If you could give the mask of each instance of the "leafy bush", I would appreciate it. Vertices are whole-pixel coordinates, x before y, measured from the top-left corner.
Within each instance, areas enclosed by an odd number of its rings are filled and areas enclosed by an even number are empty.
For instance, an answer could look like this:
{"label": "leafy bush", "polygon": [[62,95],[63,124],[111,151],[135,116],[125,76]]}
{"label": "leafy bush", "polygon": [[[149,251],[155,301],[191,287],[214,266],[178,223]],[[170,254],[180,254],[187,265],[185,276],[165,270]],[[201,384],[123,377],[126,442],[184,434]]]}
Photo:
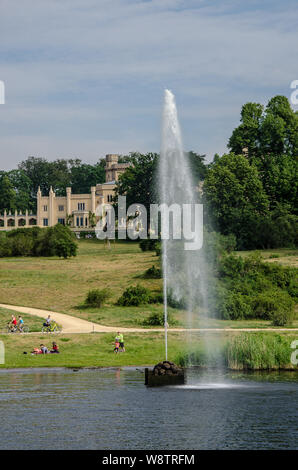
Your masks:
{"label": "leafy bush", "polygon": [[155,249],[156,255],[159,256],[161,255],[161,244],[159,241],[157,244],[156,242]]}
{"label": "leafy bush", "polygon": [[85,304],[86,306],[95,307],[102,307],[102,306],[107,299],[111,296],[110,290],[106,288],[104,289],[97,289],[89,290],[89,291],[85,300]]}
{"label": "leafy bush", "polygon": [[224,319],[228,319],[235,320],[253,317],[253,312],[250,298],[246,295],[240,293],[234,292],[229,292],[225,297],[221,305],[220,318]]}
{"label": "leafy bush", "polygon": [[[152,312],[148,318],[144,320],[143,320],[142,324],[146,326],[164,326],[164,313],[162,312]],[[174,326],[178,324],[178,323],[174,318],[170,311],[168,313],[167,318],[167,322],[169,326]]]}
{"label": "leafy bush", "polygon": [[43,229],[37,227],[16,229],[4,234],[1,234],[0,241],[0,257],[9,256],[57,256],[66,258],[72,256],[76,256],[77,250],[77,245],[75,241],[74,236],[70,229],[58,223],[56,226]]}
{"label": "leafy bush", "polygon": [[75,240],[75,236],[68,227],[61,224],[58,224],[54,226],[47,228],[45,232],[43,237],[39,239],[36,252],[40,256],[55,256],[55,255],[66,258],[72,256],[76,256],[77,250],[77,244]]}
{"label": "leafy bush", "polygon": [[172,292],[168,292],[167,298],[167,302],[169,306],[175,309],[181,309],[179,310],[187,309],[187,302],[185,298],[176,298]]}
{"label": "leafy bush", "polygon": [[259,293],[254,300],[254,312],[256,317],[258,317],[272,320],[273,326],[283,326],[291,323],[294,315],[294,303],[290,296],[287,293],[280,290],[272,290]]}
{"label": "leafy bush", "polygon": [[217,277],[217,281],[209,286],[209,304],[211,307],[211,313],[217,317],[227,319],[238,319],[253,318],[271,320],[275,324],[280,326],[291,322],[293,315],[293,302],[291,298],[296,298],[298,293],[297,278],[297,268],[282,266],[276,263],[269,263],[263,261],[260,254],[256,252],[246,257],[238,256],[234,254],[224,254],[219,260],[216,273]]}
{"label": "leafy bush", "polygon": [[156,304],[157,303],[163,303],[164,299],[163,297],[163,293],[162,292],[158,292],[156,293],[150,293],[149,299],[148,303]]}
{"label": "leafy bush", "polygon": [[159,279],[163,276],[161,274],[161,270],[160,268],[156,268],[154,265],[152,267],[146,270],[143,276],[144,278],[153,279]]}
{"label": "leafy bush", "polygon": [[140,241],[139,245],[142,251],[153,251],[156,249],[156,245],[158,241],[155,239],[144,239]]}
{"label": "leafy bush", "polygon": [[123,292],[122,296],[118,299],[117,304],[123,306],[137,306],[141,304],[144,304],[149,303],[150,299],[150,293],[149,289],[146,288],[138,284],[139,285],[129,287]]}

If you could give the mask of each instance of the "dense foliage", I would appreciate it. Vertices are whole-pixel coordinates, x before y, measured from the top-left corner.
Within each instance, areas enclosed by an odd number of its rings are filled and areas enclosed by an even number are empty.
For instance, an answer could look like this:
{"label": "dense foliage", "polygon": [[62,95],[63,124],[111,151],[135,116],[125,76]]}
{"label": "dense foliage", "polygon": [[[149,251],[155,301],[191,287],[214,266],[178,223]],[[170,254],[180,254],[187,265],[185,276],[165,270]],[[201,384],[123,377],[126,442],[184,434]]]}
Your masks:
{"label": "dense foliage", "polygon": [[7,232],[0,233],[0,257],[21,256],[47,256],[45,257],[57,256],[65,258],[65,259],[77,255],[77,244],[73,234],[68,227],[58,224],[54,226],[44,229],[38,227],[28,228],[22,228]]}
{"label": "dense foliage", "polygon": [[105,181],[105,160],[101,159],[94,165],[82,163],[81,159],[58,159],[54,161],[49,161],[44,158],[33,157],[29,157],[18,165],[18,169],[5,172],[0,170],[0,213],[4,210],[36,210],[36,195],[39,185],[43,194],[48,194],[51,185],[57,196],[64,196],[66,187],[71,187],[73,193],[80,194],[90,193],[90,187]]}
{"label": "dense foliage", "polygon": [[[283,96],[274,96],[265,107],[258,103],[247,103],[242,106],[239,126],[233,131],[228,143],[230,153],[220,156],[216,154],[212,163],[206,165],[205,156],[189,151],[189,163],[193,176],[199,187],[198,197],[203,193],[205,223],[210,231],[216,230],[224,235],[231,235],[235,237],[237,249],[258,249],[297,246],[298,242],[298,158],[298,112],[293,111],[287,98]],[[79,159],[58,159],[51,162],[43,158],[30,157],[18,164],[18,169],[6,172],[0,170],[0,214],[5,210],[36,210],[36,193],[39,185],[44,195],[48,192],[51,185],[58,196],[64,195],[66,186],[71,186],[73,193],[90,193],[90,187],[105,180],[105,159],[100,159],[95,165],[85,164]],[[135,152],[127,156],[120,157],[118,162],[131,162],[130,166],[120,177],[116,187],[115,207],[117,195],[126,195],[127,205],[142,204],[147,208],[147,226],[149,230],[149,207],[151,203],[158,203],[157,186],[157,168],[159,155],[155,153],[142,154]],[[142,249],[152,249],[155,242],[151,244],[144,241]]]}
{"label": "dense foliage", "polygon": [[97,289],[89,290],[85,300],[85,305],[88,307],[98,307],[100,308],[110,296],[111,294],[110,290],[106,288],[102,289]]}

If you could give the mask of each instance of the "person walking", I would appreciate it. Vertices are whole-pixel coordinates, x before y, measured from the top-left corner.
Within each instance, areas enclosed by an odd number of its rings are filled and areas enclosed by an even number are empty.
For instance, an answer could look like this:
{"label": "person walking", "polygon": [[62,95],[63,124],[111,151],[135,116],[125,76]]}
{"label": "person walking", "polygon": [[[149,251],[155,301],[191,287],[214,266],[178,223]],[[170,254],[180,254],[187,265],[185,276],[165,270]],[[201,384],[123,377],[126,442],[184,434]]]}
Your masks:
{"label": "person walking", "polygon": [[119,332],[118,333],[119,340],[121,351],[121,352],[125,352],[124,339],[123,334]]}

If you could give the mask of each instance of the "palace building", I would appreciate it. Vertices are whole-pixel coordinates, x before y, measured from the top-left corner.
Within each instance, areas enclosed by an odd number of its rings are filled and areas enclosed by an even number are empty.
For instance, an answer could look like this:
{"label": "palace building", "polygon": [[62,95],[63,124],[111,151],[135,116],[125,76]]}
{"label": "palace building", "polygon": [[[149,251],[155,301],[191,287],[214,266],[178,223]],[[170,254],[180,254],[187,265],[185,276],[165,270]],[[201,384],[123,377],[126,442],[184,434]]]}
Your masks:
{"label": "palace building", "polygon": [[25,214],[16,211],[13,213],[5,211],[3,215],[0,214],[0,230],[8,230],[20,227],[31,227],[35,225],[42,227],[54,226],[58,223],[69,226],[76,231],[88,230],[93,228],[94,224],[90,223],[89,217],[90,213],[95,214],[96,210],[98,206],[111,203],[115,192],[115,188],[119,175],[123,173],[130,165],[129,163],[118,163],[118,155],[113,154],[106,155],[105,175],[106,183],[98,184],[90,188],[90,194],[73,194],[70,187],[66,188],[66,196],[62,197],[57,197],[51,187],[48,196],[43,196],[39,187],[37,194],[37,215],[29,214],[27,210]]}

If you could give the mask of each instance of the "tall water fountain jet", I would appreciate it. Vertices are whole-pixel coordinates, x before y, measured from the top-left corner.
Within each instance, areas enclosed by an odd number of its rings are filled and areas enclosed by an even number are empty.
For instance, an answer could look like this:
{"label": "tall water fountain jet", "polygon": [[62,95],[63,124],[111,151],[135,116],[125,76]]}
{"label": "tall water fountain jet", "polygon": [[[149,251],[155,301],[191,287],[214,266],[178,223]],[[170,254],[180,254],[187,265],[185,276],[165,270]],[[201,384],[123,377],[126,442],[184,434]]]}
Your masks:
{"label": "tall water fountain jet", "polygon": [[[192,207],[199,202],[198,181],[194,182],[191,170],[188,154],[183,151],[183,144],[174,95],[169,90],[165,90],[162,124],[162,137],[161,154],[159,166],[159,193],[160,203],[173,208],[176,215],[171,226],[168,239],[162,239],[162,257],[164,304],[165,328],[165,346],[167,359],[167,329],[168,305],[178,304],[187,311],[187,325],[189,329],[193,326],[193,321],[196,317],[196,327],[200,318],[200,326],[204,325],[207,313],[207,288],[206,284],[203,249],[185,249],[187,240],[183,237],[185,225],[190,222],[185,216],[186,208]],[[201,217],[200,225],[196,227],[195,239],[199,240],[203,232],[203,221]],[[179,221],[182,220],[182,230],[183,234],[179,237]],[[194,212],[188,212],[188,216],[193,222]],[[179,211],[181,211],[181,215],[179,220]]]}

